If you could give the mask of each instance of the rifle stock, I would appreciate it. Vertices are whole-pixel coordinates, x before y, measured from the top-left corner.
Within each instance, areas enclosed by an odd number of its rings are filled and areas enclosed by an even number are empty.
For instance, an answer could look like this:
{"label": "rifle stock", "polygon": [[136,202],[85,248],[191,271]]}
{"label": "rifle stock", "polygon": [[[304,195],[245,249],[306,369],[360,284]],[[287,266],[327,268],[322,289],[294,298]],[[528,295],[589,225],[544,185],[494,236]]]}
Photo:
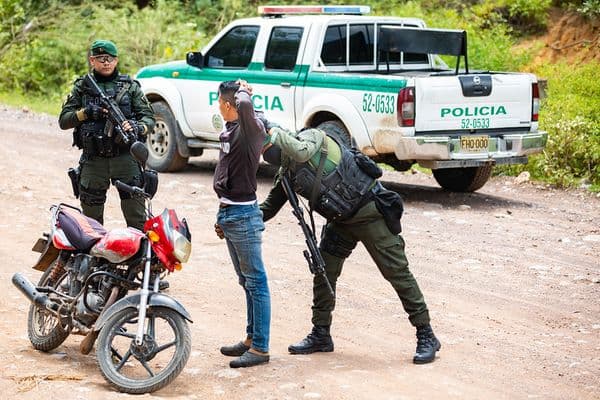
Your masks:
{"label": "rifle stock", "polygon": [[281,180],[285,192],[292,207],[294,216],[296,217],[305,237],[305,242],[309,250],[304,250],[303,254],[308,264],[310,272],[317,276],[321,276],[328,288],[331,295],[334,296],[334,293],[325,271],[325,263],[319,249],[315,235],[304,219],[303,210],[300,206],[296,193],[293,190],[286,175],[282,175]]}

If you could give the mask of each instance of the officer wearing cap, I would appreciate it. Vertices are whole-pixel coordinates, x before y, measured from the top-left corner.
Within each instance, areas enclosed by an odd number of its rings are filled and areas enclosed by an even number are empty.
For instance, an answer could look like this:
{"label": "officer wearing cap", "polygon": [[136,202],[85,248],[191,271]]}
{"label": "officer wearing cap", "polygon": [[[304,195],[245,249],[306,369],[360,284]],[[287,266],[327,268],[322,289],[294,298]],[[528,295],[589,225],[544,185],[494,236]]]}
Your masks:
{"label": "officer wearing cap", "polygon": [[[114,131],[114,127],[107,118],[107,110],[102,107],[99,95],[90,88],[84,75],[75,81],[74,86],[62,108],[59,118],[60,129],[73,129],[73,145],[83,150],[80,162],[79,190],[81,206],[84,214],[102,223],[107,191],[112,181],[119,180],[129,185],[141,187],[143,183],[142,170],[129,151],[131,143],[124,143]],[[95,40],[89,48],[89,63],[94,80],[107,96],[114,98],[127,120],[121,125],[124,130],[134,135],[138,140],[145,141],[146,136],[154,127],[155,122],[153,112],[137,81],[132,80],[128,75],[120,74],[117,68],[119,59],[116,45],[110,40]],[[127,193],[119,191],[121,206],[127,225],[141,230],[145,221],[145,206]]]}
{"label": "officer wearing cap", "polygon": [[397,193],[385,189],[377,179],[383,172],[372,160],[355,149],[349,149],[338,139],[342,133],[335,123],[327,123],[322,126],[323,130],[305,129],[296,134],[281,128],[265,120],[264,124],[270,139],[264,144],[263,155],[264,160],[280,167],[275,183],[267,198],[260,206],[265,222],[274,216],[288,200],[281,182],[281,177],[285,175],[294,190],[307,199],[311,208],[327,219],[319,246],[325,265],[326,275],[334,292],[332,297],[327,284],[320,276],[315,276],[313,283],[312,330],[303,340],[288,347],[290,354],[303,354],[334,351],[334,346],[330,333],[335,300],[336,284],[345,260],[351,253],[358,242],[362,242],[383,276],[394,288],[412,325],[416,327],[417,345],[413,363],[420,364],[432,362],[441,346],[430,325],[429,312],[422,293],[409,268],[404,249],[405,244],[400,234],[400,220],[403,209],[401,198]]}

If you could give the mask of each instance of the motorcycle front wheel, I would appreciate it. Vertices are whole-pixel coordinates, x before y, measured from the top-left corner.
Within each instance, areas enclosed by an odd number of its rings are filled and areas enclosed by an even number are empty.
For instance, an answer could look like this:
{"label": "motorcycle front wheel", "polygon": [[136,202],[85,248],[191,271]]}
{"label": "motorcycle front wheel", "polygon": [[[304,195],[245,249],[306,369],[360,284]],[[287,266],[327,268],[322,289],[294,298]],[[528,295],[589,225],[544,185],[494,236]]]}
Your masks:
{"label": "motorcycle front wheel", "polygon": [[[65,328],[61,324],[58,317],[47,310],[36,306],[32,304],[29,309],[28,318],[28,336],[34,348],[41,351],[47,352],[54,349],[64,342],[70,333],[70,327]],[[46,270],[43,274],[38,284],[39,288],[46,286],[51,287],[60,292],[68,294],[68,275],[63,267],[60,266],[56,259]]]}
{"label": "motorcycle front wheel", "polygon": [[138,323],[138,310],[134,308],[128,308],[118,311],[107,320],[100,332],[97,342],[97,360],[102,373],[106,380],[118,390],[125,393],[138,394],[154,392],[166,386],[176,378],[183,369],[189,357],[191,349],[191,336],[186,320],[178,313],[171,309],[163,307],[152,307],[147,310],[143,342],[140,346],[135,343],[135,339]]}

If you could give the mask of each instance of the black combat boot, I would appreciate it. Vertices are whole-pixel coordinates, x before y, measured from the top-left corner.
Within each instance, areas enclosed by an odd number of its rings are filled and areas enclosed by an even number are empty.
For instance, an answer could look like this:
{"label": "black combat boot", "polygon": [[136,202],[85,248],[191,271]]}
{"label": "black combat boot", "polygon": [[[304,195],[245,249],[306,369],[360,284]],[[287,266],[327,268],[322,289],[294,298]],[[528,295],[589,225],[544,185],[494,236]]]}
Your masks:
{"label": "black combat boot", "polygon": [[288,351],[292,354],[308,354],[316,352],[332,352],[334,349],[333,341],[330,335],[330,326],[316,325],[312,328],[312,332],[308,334],[308,336],[298,343],[289,346]]}
{"label": "black combat boot", "polygon": [[417,343],[416,352],[413,361],[416,364],[424,364],[434,361],[436,352],[442,347],[438,339],[436,338],[430,325],[425,325],[417,328],[416,334],[417,338]]}

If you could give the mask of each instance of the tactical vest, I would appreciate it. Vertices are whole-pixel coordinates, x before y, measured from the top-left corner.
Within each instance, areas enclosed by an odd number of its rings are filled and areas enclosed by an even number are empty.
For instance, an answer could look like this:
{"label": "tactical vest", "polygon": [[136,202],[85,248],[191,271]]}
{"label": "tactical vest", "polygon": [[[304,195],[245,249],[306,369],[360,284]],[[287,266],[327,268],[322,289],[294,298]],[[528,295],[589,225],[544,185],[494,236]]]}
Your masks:
{"label": "tactical vest", "polygon": [[[107,119],[97,121],[87,120],[83,122],[78,131],[81,147],[87,156],[112,157],[116,156],[124,152],[128,151],[128,146],[115,143],[115,136],[112,131],[113,127],[109,124]],[[107,96],[114,98],[127,119],[133,118],[132,101],[129,90],[133,81],[128,74],[119,74],[117,78],[113,81],[114,86],[109,86],[103,89]],[[100,97],[95,95],[84,86],[83,91],[82,103],[84,108],[89,105],[100,105]]]}
{"label": "tactical vest", "polygon": [[[375,185],[375,179],[359,167],[356,158],[356,153],[350,150],[331,136],[326,136],[328,149],[328,162],[334,163],[335,167],[332,171],[325,170],[319,186],[315,203],[310,206],[329,221],[346,219],[352,216],[364,205],[374,197],[371,190]],[[316,171],[318,167],[317,160],[312,159],[302,164],[296,164],[292,182],[295,191],[307,199],[311,199],[313,188],[316,182]],[[336,153],[340,159],[331,159]]]}

